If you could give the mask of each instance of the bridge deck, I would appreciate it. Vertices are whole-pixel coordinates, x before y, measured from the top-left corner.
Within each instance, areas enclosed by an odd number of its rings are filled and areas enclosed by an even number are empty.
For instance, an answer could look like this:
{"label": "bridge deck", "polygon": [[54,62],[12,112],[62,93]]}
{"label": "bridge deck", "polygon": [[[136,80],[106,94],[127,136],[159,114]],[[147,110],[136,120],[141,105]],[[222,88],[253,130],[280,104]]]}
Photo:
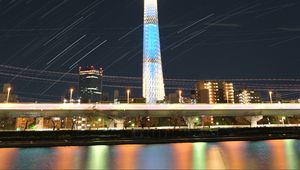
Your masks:
{"label": "bridge deck", "polygon": [[12,115],[32,114],[34,115],[38,114],[45,115],[43,114],[50,115],[62,116],[73,114],[88,114],[92,113],[97,114],[101,114],[125,117],[123,116],[146,115],[160,117],[167,116],[171,116],[175,114],[190,116],[195,115],[202,115],[225,116],[225,115],[232,116],[259,115],[274,115],[278,114],[282,115],[286,115],[290,114],[295,115],[300,115],[300,104],[86,104],[70,103],[66,104],[62,103],[57,104],[53,103],[2,103],[0,106],[0,113],[9,113]]}

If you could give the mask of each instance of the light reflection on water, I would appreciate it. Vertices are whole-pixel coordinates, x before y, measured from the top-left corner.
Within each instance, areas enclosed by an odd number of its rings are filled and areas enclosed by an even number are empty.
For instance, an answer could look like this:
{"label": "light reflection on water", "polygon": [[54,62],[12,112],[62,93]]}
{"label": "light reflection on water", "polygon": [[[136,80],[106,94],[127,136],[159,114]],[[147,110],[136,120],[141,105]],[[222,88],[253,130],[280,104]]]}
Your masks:
{"label": "light reflection on water", "polygon": [[0,169],[300,169],[300,140],[269,140],[267,141],[257,141],[253,142],[243,141],[204,143],[206,142],[190,143],[164,144],[142,145],[122,145],[108,146],[104,145],[98,146],[55,147],[33,148],[4,148],[0,149]]}

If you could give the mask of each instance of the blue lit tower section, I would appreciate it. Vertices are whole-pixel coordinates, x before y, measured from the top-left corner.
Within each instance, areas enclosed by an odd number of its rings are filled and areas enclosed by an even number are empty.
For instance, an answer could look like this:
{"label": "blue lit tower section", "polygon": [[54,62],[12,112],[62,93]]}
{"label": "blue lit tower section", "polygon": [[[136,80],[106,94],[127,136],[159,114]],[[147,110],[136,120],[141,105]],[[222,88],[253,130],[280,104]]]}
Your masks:
{"label": "blue lit tower section", "polygon": [[144,0],[144,31],[143,64],[143,97],[146,98],[146,103],[155,103],[158,101],[164,100],[165,94],[163,78],[162,65],[161,58],[160,43],[159,32],[158,19],[157,0]]}

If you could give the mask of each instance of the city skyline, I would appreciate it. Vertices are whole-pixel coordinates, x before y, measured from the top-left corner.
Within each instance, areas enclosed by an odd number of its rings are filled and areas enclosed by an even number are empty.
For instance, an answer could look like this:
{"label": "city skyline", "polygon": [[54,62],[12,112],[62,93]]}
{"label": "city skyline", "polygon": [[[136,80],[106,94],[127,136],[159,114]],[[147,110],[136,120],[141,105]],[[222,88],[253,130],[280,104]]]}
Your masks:
{"label": "city skyline", "polygon": [[[232,0],[227,2],[193,1],[187,3],[177,0],[171,2],[165,0],[159,2],[162,46],[163,66],[167,78],[175,78],[205,79],[248,78],[294,78],[298,76],[297,64],[297,56],[299,52],[297,48],[299,30],[297,21],[291,18],[299,15],[299,3],[293,0],[286,2],[278,1],[245,1],[241,2]],[[143,1],[131,1],[127,0],[116,3],[109,1],[49,1],[42,3],[35,0],[31,1],[22,0],[14,2],[0,2],[3,9],[1,16],[2,24],[0,43],[2,50],[1,65],[29,69],[42,70],[41,72],[55,71],[67,73],[76,73],[78,66],[96,65],[104,68],[104,74],[140,77],[141,73],[143,5]],[[12,82],[22,91],[38,93],[45,95],[54,94],[58,91],[64,91],[69,84],[63,86],[58,83],[43,83],[32,80],[24,82],[17,76],[25,71],[12,75],[7,73],[4,67],[1,76],[1,83]],[[31,76],[39,76],[42,74],[32,73]],[[117,15],[113,21],[110,16]],[[183,14],[178,17],[179,12]]]}
{"label": "city skyline", "polygon": [[0,0],[0,164],[0,169],[300,169],[300,73],[299,69],[300,17],[300,0],[45,0]]}

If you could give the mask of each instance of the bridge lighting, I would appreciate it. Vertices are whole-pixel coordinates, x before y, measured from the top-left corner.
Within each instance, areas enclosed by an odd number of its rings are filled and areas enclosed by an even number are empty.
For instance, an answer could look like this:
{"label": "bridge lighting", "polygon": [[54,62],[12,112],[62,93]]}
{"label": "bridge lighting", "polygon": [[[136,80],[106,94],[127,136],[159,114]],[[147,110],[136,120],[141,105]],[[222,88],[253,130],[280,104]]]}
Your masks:
{"label": "bridge lighting", "polygon": [[9,101],[10,94],[11,90],[11,87],[8,87],[7,90],[7,104]]}
{"label": "bridge lighting", "polygon": [[269,96],[271,105],[273,103],[272,96],[273,92],[271,91],[269,91]]}
{"label": "bridge lighting", "polygon": [[52,120],[57,121],[61,120],[60,117],[53,117]]}
{"label": "bridge lighting", "polygon": [[72,87],[70,90],[70,104],[72,101],[72,97],[74,89]]}
{"label": "bridge lighting", "polygon": [[130,101],[130,89],[127,89],[127,102],[129,105]]}

